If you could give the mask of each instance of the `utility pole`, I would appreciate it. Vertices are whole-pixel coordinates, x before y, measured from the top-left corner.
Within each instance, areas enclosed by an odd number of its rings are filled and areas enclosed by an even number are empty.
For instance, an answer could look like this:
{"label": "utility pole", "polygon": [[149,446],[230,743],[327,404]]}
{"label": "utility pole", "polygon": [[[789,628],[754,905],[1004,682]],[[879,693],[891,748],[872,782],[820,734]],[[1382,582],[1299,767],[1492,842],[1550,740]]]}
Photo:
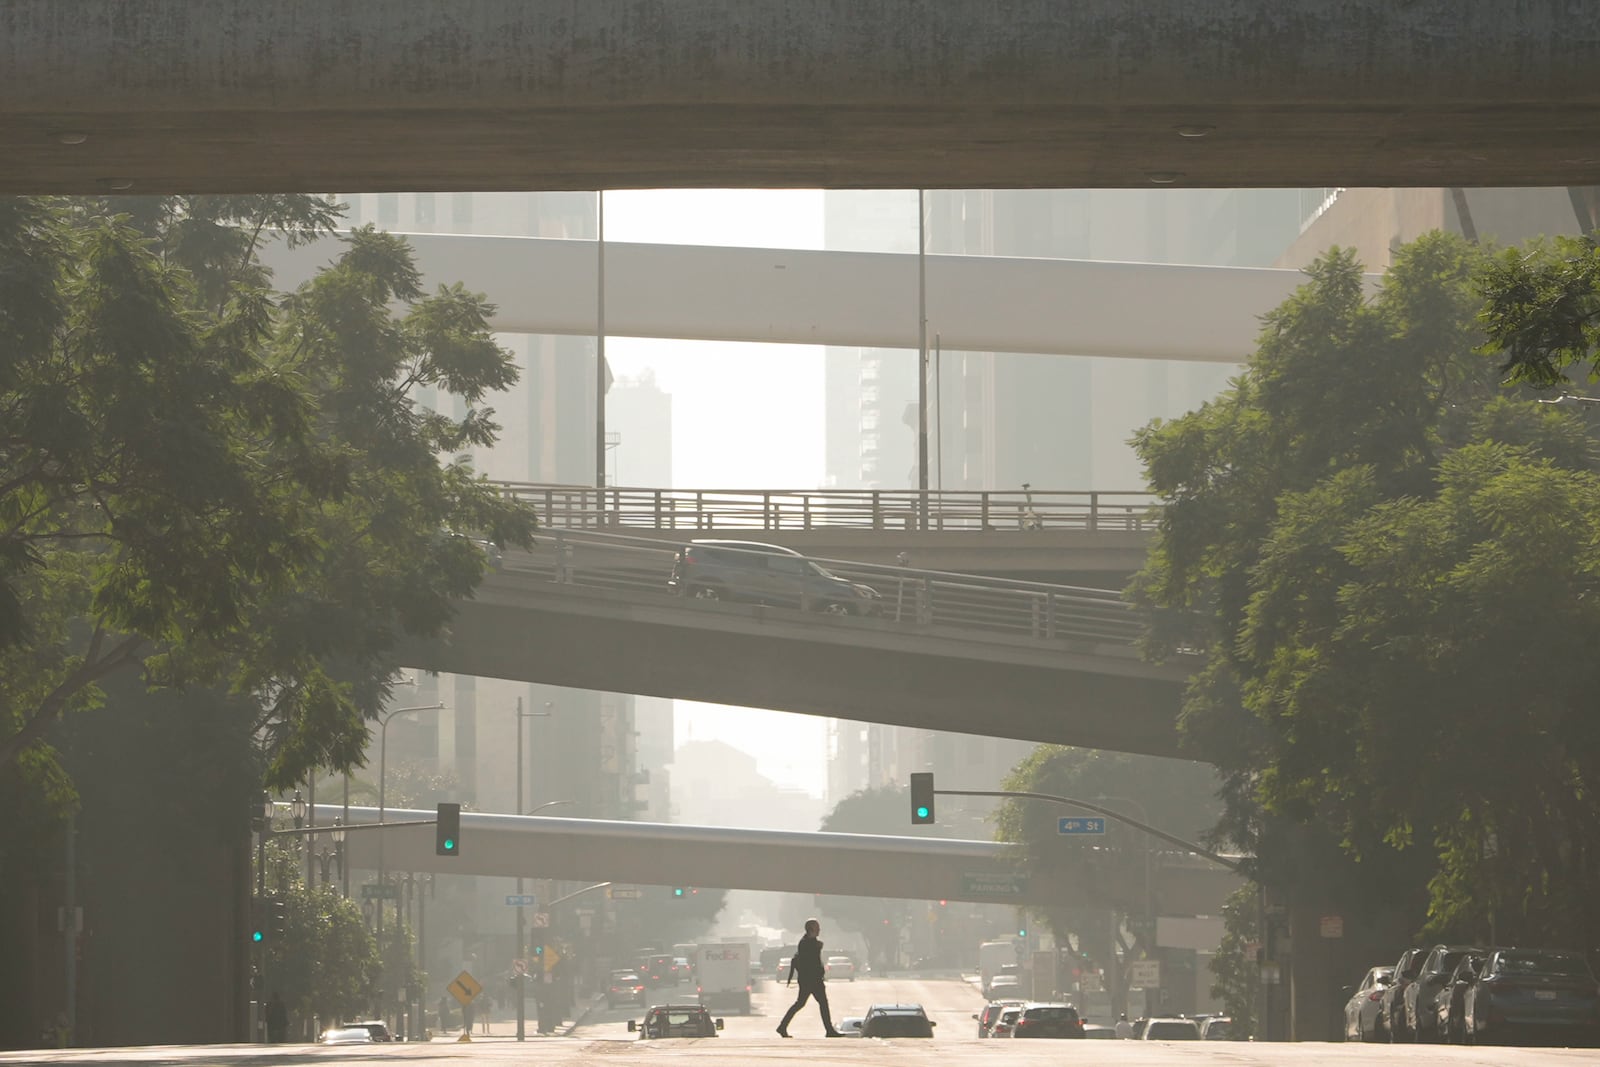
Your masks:
{"label": "utility pole", "polygon": [[[596,379],[595,486],[602,491],[606,485],[606,305],[604,191],[597,191],[597,342]],[[603,514],[603,500],[597,500],[599,511]]]}
{"label": "utility pole", "polygon": [[[523,745],[524,727],[523,698],[518,696],[516,708],[517,723],[516,730],[517,768],[516,773],[515,813],[520,817],[523,805],[524,751]],[[520,873],[516,880],[516,892],[519,898],[516,910],[516,959],[523,962],[526,958],[525,919],[521,898],[524,891],[524,879]],[[525,994],[526,972],[517,975],[516,997],[516,1041],[524,1041],[526,1017]],[[603,440],[599,458],[603,461]]]}
{"label": "utility pole", "polygon": [[917,366],[918,388],[918,452],[919,528],[926,532],[929,527],[929,422],[928,351],[926,297],[926,236],[925,191],[918,189],[918,218],[918,321],[919,341]]}

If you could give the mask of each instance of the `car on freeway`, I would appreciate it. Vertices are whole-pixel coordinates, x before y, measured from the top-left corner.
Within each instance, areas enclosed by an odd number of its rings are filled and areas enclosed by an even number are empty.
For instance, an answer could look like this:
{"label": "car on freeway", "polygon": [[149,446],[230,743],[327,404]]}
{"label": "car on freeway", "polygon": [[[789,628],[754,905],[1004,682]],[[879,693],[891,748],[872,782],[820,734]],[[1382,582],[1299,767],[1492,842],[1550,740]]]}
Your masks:
{"label": "car on freeway", "polygon": [[1465,992],[1463,1009],[1465,1039],[1472,1044],[1527,1042],[1592,1046],[1600,1043],[1600,989],[1584,955],[1579,952],[1506,948],[1489,952],[1479,976]]}
{"label": "car on freeway", "polygon": [[1003,1008],[999,1016],[992,1025],[989,1034],[989,1038],[1009,1038],[1022,1009],[1022,1003]]}
{"label": "car on freeway", "polygon": [[850,1016],[840,1020],[836,1028],[844,1037],[860,1038],[862,1035],[861,1028],[864,1021],[862,1017]]}
{"label": "car on freeway", "polygon": [[1376,1028],[1380,1039],[1392,1042],[1412,1040],[1412,1035],[1407,1025],[1404,994],[1405,990],[1416,978],[1430,950],[1414,948],[1405,951],[1397,962],[1389,985],[1384,989],[1380,1003]]}
{"label": "car on freeway", "polygon": [[1025,1004],[1011,1032],[1011,1038],[1056,1038],[1079,1039],[1084,1037],[1082,1021],[1075,1007],[1069,1004],[1040,1002]]}
{"label": "car on freeway", "polygon": [[826,977],[831,980],[847,980],[853,982],[856,977],[856,969],[854,961],[849,956],[839,955],[828,956],[825,965]]}
{"label": "car on freeway", "polygon": [[646,1001],[646,986],[641,976],[636,971],[623,969],[611,971],[606,996],[608,1009],[620,1003],[636,1003],[642,1006]]}
{"label": "car on freeway", "polygon": [[1022,1000],[1021,993],[1020,978],[1016,975],[997,975],[990,981],[989,999],[998,1001],[1017,1000]]}
{"label": "car on freeway", "polygon": [[1462,958],[1448,981],[1434,998],[1437,1031],[1447,1043],[1465,1043],[1464,1012],[1466,991],[1476,982],[1487,955],[1470,954]]}
{"label": "car on freeway", "polygon": [[1025,1002],[1019,999],[1009,999],[988,1002],[981,1012],[973,1014],[972,1018],[978,1023],[978,1038],[983,1039],[992,1037],[991,1030],[1005,1009],[1011,1007],[1021,1007]]}
{"label": "car on freeway", "polygon": [[672,593],[693,598],[759,604],[848,615],[877,615],[882,603],[880,592],[868,585],[838,577],[790,548],[759,542],[705,539],[692,541],[676,553],[667,584]]}
{"label": "car on freeway", "polygon": [[932,1038],[936,1022],[929,1019],[920,1004],[894,1004],[873,1004],[863,1018],[861,1033],[862,1038]]}
{"label": "car on freeway", "polygon": [[366,1029],[374,1042],[392,1042],[394,1038],[386,1023],[381,1020],[363,1020],[349,1025]]}
{"label": "car on freeway", "polygon": [[1138,1035],[1139,1039],[1151,1041],[1200,1040],[1199,1027],[1193,1019],[1177,1017],[1148,1018]]}
{"label": "car on freeway", "polygon": [[1429,950],[1415,978],[1404,991],[1406,1028],[1415,1042],[1437,1042],[1443,1039],[1436,1026],[1437,1018],[1434,1008],[1435,997],[1448,982],[1463,957],[1474,954],[1482,955],[1488,950],[1475,946],[1451,946],[1439,944]]}
{"label": "car on freeway", "polygon": [[1200,1025],[1200,1036],[1202,1040],[1234,1040],[1233,1020],[1229,1016],[1221,1015],[1213,1015],[1204,1020]]}
{"label": "car on freeway", "polygon": [[1388,965],[1371,966],[1359,984],[1354,987],[1346,987],[1350,995],[1344,1007],[1343,1040],[1356,1041],[1370,1042],[1378,1040],[1378,1017],[1385,990],[1391,982],[1395,967]]}
{"label": "car on freeway", "polygon": [[627,1027],[629,1032],[638,1032],[640,1040],[717,1037],[719,1031],[724,1028],[724,1020],[720,1018],[713,1019],[708,1010],[700,1004],[670,1004],[650,1008],[642,1021],[628,1020]]}
{"label": "car on freeway", "polygon": [[369,1044],[373,1043],[373,1038],[369,1030],[362,1026],[335,1027],[324,1031],[318,1038],[318,1043],[325,1045],[338,1045]]}
{"label": "car on freeway", "polygon": [[1087,1039],[1106,1039],[1113,1040],[1117,1039],[1115,1027],[1086,1023],[1083,1028],[1083,1036]]}

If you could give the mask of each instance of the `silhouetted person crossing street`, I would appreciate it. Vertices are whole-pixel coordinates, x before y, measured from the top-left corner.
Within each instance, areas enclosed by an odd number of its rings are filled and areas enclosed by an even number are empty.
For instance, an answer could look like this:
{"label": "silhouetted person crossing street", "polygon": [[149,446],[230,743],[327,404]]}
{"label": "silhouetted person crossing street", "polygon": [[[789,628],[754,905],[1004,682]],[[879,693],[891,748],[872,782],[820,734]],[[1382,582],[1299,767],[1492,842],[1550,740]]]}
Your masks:
{"label": "silhouetted person crossing street", "polygon": [[833,1026],[825,986],[825,970],[821,953],[823,945],[819,938],[820,922],[813,918],[805,922],[805,932],[792,958],[788,978],[791,986],[796,975],[800,978],[799,996],[776,1029],[783,1038],[791,1037],[788,1031],[788,1025],[810,997],[815,999],[819,1008],[827,1037],[843,1037]]}

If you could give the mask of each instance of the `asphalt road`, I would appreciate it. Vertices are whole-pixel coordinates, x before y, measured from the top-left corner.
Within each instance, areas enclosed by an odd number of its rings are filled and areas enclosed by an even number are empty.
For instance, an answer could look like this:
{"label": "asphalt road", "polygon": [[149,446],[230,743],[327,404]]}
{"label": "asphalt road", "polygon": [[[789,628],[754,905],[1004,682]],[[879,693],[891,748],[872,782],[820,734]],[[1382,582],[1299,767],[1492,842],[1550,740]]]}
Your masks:
{"label": "asphalt road", "polygon": [[[828,984],[836,1018],[864,1013],[868,1004],[907,1000],[922,1003],[938,1024],[935,1041],[825,1040],[815,1008],[809,1005],[791,1026],[795,1039],[781,1040],[773,1030],[792,993],[769,982],[758,985],[751,1017],[724,1016],[727,1025],[720,1038],[645,1042],[626,1032],[626,1019],[640,1016],[623,1008],[596,1011],[569,1037],[533,1037],[520,1044],[499,1033],[464,1044],[443,1040],[425,1043],[339,1047],[296,1046],[218,1046],[0,1052],[0,1067],[16,1064],[56,1064],[83,1067],[329,1067],[404,1061],[406,1067],[470,1067],[475,1060],[489,1067],[570,1067],[585,1064],[625,1067],[670,1064],[739,1067],[760,1063],[793,1067],[853,1067],[859,1065],[966,1067],[1059,1067],[1064,1064],[1122,1067],[1285,1067],[1388,1065],[1411,1067],[1571,1067],[1600,1063],[1600,1050],[1399,1045],[1076,1041],[979,1041],[970,1017],[981,1001],[975,989],[957,980],[889,977]],[[674,992],[687,998],[688,986]]]}

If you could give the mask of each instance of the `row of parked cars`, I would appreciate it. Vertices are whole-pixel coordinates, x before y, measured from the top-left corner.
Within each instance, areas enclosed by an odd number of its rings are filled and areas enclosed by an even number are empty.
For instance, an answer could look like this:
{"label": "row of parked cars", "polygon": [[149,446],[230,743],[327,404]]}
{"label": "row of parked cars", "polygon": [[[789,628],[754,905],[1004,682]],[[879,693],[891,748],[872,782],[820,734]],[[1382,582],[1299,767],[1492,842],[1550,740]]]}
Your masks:
{"label": "row of parked cars", "polygon": [[[983,1011],[972,1016],[978,1025],[978,1038],[1063,1038],[1118,1039],[1117,1028],[1084,1022],[1072,1005],[1061,1003],[1043,1003],[1012,999],[997,999],[986,1004]],[[1183,1040],[1228,1040],[1234,1037],[1231,1018],[1220,1015],[1203,1015],[1195,1017],[1173,1017],[1141,1018],[1128,1026],[1131,1039],[1158,1041]]]}
{"label": "row of parked cars", "polygon": [[1371,967],[1358,986],[1352,989],[1344,1011],[1344,1038],[1351,1041],[1521,1044],[1600,1045],[1600,985],[1582,952],[1439,944],[1430,948],[1408,949],[1395,964]]}

